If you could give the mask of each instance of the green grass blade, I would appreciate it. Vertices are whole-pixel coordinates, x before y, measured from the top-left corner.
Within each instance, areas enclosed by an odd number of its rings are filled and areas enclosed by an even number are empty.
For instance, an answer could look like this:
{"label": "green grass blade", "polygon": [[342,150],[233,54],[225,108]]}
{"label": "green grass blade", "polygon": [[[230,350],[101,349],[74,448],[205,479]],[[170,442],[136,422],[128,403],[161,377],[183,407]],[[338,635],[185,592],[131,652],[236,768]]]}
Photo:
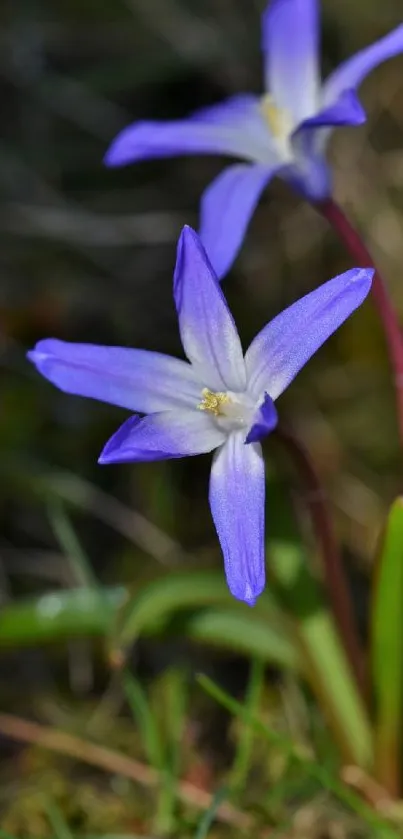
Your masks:
{"label": "green grass blade", "polygon": [[[155,824],[155,831],[157,835],[162,833],[171,835],[175,832],[177,799],[176,786],[181,770],[181,763],[183,751],[184,734],[187,722],[186,709],[188,698],[188,679],[185,671],[170,667],[160,678],[156,687],[154,710],[155,716],[159,717],[161,734],[165,747],[165,773],[164,782],[161,786],[158,804],[158,819]],[[163,697],[163,714],[157,712],[161,707],[161,697]]]}
{"label": "green grass blade", "polygon": [[331,616],[324,604],[324,598],[319,585],[310,572],[307,558],[302,548],[294,543],[276,542],[271,547],[270,556],[277,593],[295,624],[295,628],[311,686],[315,692],[345,760],[365,769],[371,769],[373,765],[373,745],[371,725],[362,699],[357,689],[355,681]]}
{"label": "green grass blade", "polygon": [[78,539],[69,517],[66,512],[62,502],[54,498],[48,502],[48,513],[50,522],[56,538],[71,566],[77,584],[83,587],[96,589],[100,588],[99,583],[92,570],[91,564]]}
{"label": "green grass blade", "polygon": [[60,810],[53,801],[50,800],[46,802],[45,807],[46,814],[51,827],[55,834],[56,839],[74,839],[73,835],[70,830]]}
{"label": "green grass blade", "polygon": [[403,498],[398,498],[391,507],[381,545],[373,585],[371,627],[371,664],[372,678],[375,697],[375,748],[376,752],[375,769],[378,780],[384,785],[393,796],[399,796],[402,770],[401,759],[402,748],[403,698],[403,662],[402,645],[403,623]]}
{"label": "green grass blade", "polygon": [[200,821],[195,834],[194,839],[206,839],[209,830],[213,822],[218,809],[221,804],[226,798],[228,795],[228,791],[224,786],[223,788],[218,789],[214,796],[209,808],[203,815]]}
{"label": "green grass blade", "polygon": [[139,730],[140,735],[143,742],[146,754],[149,762],[154,767],[160,772],[165,770],[165,753],[157,722],[145,691],[137,679],[126,671],[123,682],[126,696]]}
{"label": "green grass blade", "polygon": [[[255,731],[251,725],[243,723],[238,742],[230,779],[230,788],[242,790],[245,785],[247,780],[251,762]],[[253,659],[251,665],[249,679],[245,698],[244,707],[249,717],[253,717],[257,716],[258,710],[263,688],[264,678],[264,665],[262,661],[258,659]]]}

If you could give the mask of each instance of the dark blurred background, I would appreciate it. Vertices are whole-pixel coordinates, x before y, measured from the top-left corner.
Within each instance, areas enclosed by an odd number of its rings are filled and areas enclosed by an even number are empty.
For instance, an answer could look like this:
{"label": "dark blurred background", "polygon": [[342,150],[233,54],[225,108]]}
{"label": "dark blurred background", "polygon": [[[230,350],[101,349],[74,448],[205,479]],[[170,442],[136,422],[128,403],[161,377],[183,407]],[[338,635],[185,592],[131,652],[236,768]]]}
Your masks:
{"label": "dark blurred background", "polygon": [[[105,585],[136,584],[165,573],[180,561],[175,544],[192,554],[196,567],[219,567],[221,560],[207,504],[208,459],[105,468],[96,465],[100,448],[127,414],[119,409],[62,394],[38,376],[25,359],[25,350],[42,337],[147,348],[175,354],[181,352],[172,297],[172,278],[177,237],[184,222],[197,227],[200,193],[226,162],[217,158],[195,157],[149,162],[109,171],[101,163],[108,144],[121,128],[133,120],[175,118],[241,90],[262,90],[258,0],[63,0],[3,0],[0,10],[0,259],[1,263],[0,302],[0,599],[4,607],[26,594],[33,595],[73,584],[72,574],[56,540],[42,490],[52,476],[68,475],[70,494],[87,498],[80,511],[74,510],[74,525],[97,579]],[[386,509],[399,488],[400,463],[390,374],[383,339],[369,301],[311,362],[279,403],[280,414],[294,426],[312,452],[329,493],[338,529],[357,588],[357,611],[361,610],[373,552]],[[331,146],[336,196],[367,237],[367,242],[385,277],[397,309],[403,314],[403,58],[397,57],[375,71],[360,90],[369,120],[362,128],[336,131]],[[224,285],[245,345],[264,323],[298,297],[352,264],[350,259],[322,219],[278,181],[266,191],[251,224],[242,251]],[[0,706],[62,725],[65,717],[101,697],[109,678],[99,656],[77,641],[66,650],[5,650],[0,661]],[[324,75],[345,58],[402,22],[401,0],[323,0],[322,65]],[[162,643],[140,647],[139,661],[148,673],[177,658],[178,648]],[[0,805],[9,832],[29,829],[8,813],[20,794],[18,770]],[[242,661],[223,658],[218,665],[222,678],[237,689],[244,679]],[[114,498],[122,503],[131,538],[112,524]],[[4,743],[5,773],[11,778],[6,756],[20,755]],[[204,651],[209,668],[215,664]]]}

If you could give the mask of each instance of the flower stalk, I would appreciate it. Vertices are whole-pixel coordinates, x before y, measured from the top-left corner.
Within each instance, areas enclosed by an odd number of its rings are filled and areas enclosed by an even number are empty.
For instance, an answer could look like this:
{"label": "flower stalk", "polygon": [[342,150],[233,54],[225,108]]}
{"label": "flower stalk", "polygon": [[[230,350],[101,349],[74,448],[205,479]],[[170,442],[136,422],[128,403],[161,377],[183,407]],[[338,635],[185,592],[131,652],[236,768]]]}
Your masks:
{"label": "flower stalk", "polygon": [[332,199],[316,205],[320,212],[328,221],[344,243],[356,265],[374,268],[375,272],[371,291],[374,303],[378,313],[386,341],[393,377],[396,399],[397,418],[400,442],[403,449],[403,337],[395,310],[389,296],[387,288],[381,275],[376,267],[366,246],[360,235],[353,227],[341,208]]}

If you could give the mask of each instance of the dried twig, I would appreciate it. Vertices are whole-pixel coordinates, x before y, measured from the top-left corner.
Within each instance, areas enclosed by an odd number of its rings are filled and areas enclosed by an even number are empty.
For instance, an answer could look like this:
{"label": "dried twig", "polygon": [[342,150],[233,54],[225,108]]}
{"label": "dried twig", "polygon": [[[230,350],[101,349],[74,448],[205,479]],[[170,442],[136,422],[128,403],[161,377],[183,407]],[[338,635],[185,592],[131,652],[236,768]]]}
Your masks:
{"label": "dried twig", "polygon": [[[156,787],[164,782],[160,774],[154,769],[130,757],[97,745],[71,734],[8,714],[0,714],[0,733],[4,736],[23,742],[39,746],[118,775],[122,775],[143,786]],[[186,781],[177,781],[176,792],[179,800],[199,810],[207,810],[212,806],[213,798],[211,794]],[[244,830],[250,830],[253,826],[253,820],[249,815],[238,810],[229,803],[223,802],[216,811],[216,819]]]}

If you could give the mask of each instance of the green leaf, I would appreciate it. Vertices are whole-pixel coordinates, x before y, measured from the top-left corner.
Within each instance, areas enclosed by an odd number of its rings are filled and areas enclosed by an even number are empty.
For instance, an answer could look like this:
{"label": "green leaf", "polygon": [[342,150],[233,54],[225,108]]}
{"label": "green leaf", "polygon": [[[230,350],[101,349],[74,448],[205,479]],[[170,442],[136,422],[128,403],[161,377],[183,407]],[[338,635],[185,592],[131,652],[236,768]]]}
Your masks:
{"label": "green leaf", "polygon": [[[171,629],[201,643],[223,647],[295,670],[299,669],[299,656],[287,623],[268,597],[264,597],[261,608],[252,610],[232,599],[220,575],[205,573],[165,577],[144,587],[130,602],[129,616],[131,621],[130,628],[133,642],[140,634],[151,635]],[[126,588],[119,587],[100,591],[86,588],[58,591],[18,602],[4,608],[0,613],[0,646],[19,646],[65,640],[75,636],[97,635],[110,636],[120,618],[119,610],[129,600]],[[196,608],[207,601],[217,600],[221,608]],[[178,612],[191,607],[195,610],[178,618]],[[124,616],[128,611],[123,607]]]}
{"label": "green leaf", "polygon": [[98,590],[82,588],[45,594],[38,598],[25,600],[3,608],[0,612],[0,646],[32,645],[45,642],[51,642],[76,636],[97,635],[107,634],[111,627],[117,608],[121,606],[127,596],[126,591],[123,587],[105,589],[101,600]]}
{"label": "green leaf", "polygon": [[395,501],[390,510],[386,525],[378,558],[377,568],[374,577],[371,625],[371,667],[375,701],[375,731],[376,769],[377,777],[394,797],[400,793],[403,697],[403,660],[402,645],[403,623],[403,497]]}
{"label": "green leaf", "polygon": [[371,768],[373,763],[373,753],[372,732],[366,709],[358,691],[332,617],[327,609],[321,588],[309,570],[309,564],[303,548],[293,543],[279,541],[270,546],[270,560],[277,594],[295,622],[295,628],[307,675],[345,759],[365,769]]}
{"label": "green leaf", "polygon": [[[117,625],[112,633],[111,644],[113,652],[120,652],[128,647],[146,630],[163,628],[173,613],[205,606],[227,606],[235,615],[251,617],[251,629],[253,633],[253,622],[251,615],[258,616],[266,622],[274,618],[278,621],[279,627],[287,635],[286,622],[281,619],[281,613],[271,595],[267,591],[263,594],[253,611],[243,604],[235,602],[229,593],[225,581],[223,571],[190,571],[183,573],[171,573],[167,576],[145,586],[135,594],[119,615]],[[214,640],[214,633],[212,632],[209,640]]]}
{"label": "green leaf", "polygon": [[257,658],[266,663],[276,664],[287,669],[297,670],[301,668],[301,657],[295,643],[284,622],[271,623],[269,614],[265,620],[257,616],[252,610],[245,615],[234,607],[234,611],[213,609],[201,610],[187,620],[184,631],[192,639],[230,649],[242,654]]}

